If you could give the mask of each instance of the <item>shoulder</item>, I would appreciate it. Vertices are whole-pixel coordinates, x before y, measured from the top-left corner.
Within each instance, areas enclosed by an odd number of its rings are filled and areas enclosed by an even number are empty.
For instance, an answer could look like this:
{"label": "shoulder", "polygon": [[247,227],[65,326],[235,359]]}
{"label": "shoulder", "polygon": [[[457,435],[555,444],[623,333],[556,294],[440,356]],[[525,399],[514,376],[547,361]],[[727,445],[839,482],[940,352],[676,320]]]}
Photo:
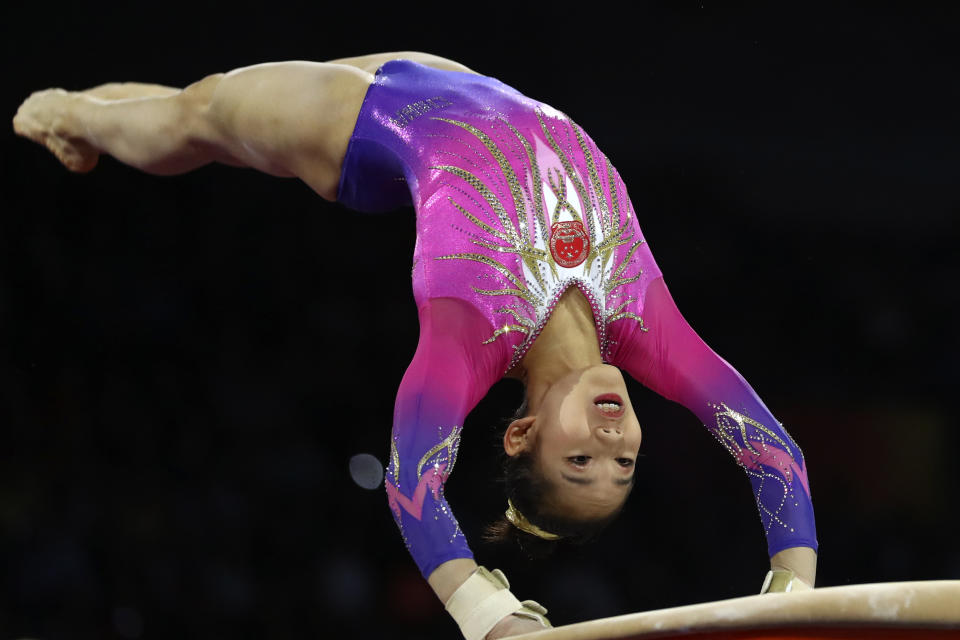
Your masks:
{"label": "shoulder", "polygon": [[486,339],[492,331],[492,326],[489,321],[480,310],[466,301],[455,297],[439,297],[429,299],[419,305],[418,312],[421,324],[421,331],[427,328],[434,333],[455,336],[459,342],[468,343],[473,342],[475,338],[483,336],[481,341]]}
{"label": "shoulder", "polygon": [[449,364],[456,360],[471,371],[473,376],[486,381],[490,384],[503,377],[510,358],[509,348],[503,340],[494,339],[496,333],[489,319],[478,309],[467,301],[454,297],[441,297],[427,300],[419,306],[420,330],[420,343],[417,349],[437,354]]}

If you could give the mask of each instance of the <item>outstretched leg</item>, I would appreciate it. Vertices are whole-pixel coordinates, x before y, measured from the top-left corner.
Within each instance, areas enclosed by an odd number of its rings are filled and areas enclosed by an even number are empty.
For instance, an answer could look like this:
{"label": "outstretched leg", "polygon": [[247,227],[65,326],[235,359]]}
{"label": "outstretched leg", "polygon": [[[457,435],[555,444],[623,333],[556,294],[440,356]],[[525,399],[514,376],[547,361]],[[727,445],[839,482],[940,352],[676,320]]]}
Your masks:
{"label": "outstretched leg", "polygon": [[458,62],[432,54],[413,51],[400,51],[398,52],[388,52],[331,60],[330,63],[342,64],[356,67],[369,73],[373,73],[386,62],[397,59],[406,59],[439,69],[472,73],[476,72]]}
{"label": "outstretched leg", "polygon": [[106,100],[112,100],[151,97],[167,97],[179,93],[182,89],[163,85],[127,82],[110,82],[81,92],[86,95]]}
{"label": "outstretched leg", "polygon": [[69,170],[88,171],[94,167],[100,153],[106,153],[127,164],[157,175],[182,173],[215,161],[254,168],[276,176],[299,177],[326,199],[335,199],[343,157],[366,91],[373,76],[352,65],[302,62],[287,62],[258,65],[208,77],[182,90],[157,85],[107,84],[84,93],[54,89],[35,93],[22,104],[14,120],[15,132],[47,146]]}

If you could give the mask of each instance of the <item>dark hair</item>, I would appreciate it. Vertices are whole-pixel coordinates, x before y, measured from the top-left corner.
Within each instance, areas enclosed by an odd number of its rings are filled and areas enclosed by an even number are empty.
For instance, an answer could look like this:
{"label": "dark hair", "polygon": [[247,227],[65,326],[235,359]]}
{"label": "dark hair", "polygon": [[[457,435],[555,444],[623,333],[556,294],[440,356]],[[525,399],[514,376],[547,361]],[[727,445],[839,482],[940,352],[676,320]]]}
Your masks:
{"label": "dark hair", "polygon": [[[611,513],[601,518],[577,519],[566,516],[557,510],[552,500],[557,488],[538,471],[536,464],[536,445],[532,451],[525,451],[513,456],[502,453],[500,482],[504,485],[506,497],[527,520],[545,531],[561,536],[561,540],[547,540],[518,529],[504,516],[486,527],[484,541],[495,543],[515,542],[523,552],[532,558],[542,558],[552,553],[561,543],[577,545],[591,541],[619,515],[623,504]],[[513,417],[507,423],[526,415],[526,401]]]}

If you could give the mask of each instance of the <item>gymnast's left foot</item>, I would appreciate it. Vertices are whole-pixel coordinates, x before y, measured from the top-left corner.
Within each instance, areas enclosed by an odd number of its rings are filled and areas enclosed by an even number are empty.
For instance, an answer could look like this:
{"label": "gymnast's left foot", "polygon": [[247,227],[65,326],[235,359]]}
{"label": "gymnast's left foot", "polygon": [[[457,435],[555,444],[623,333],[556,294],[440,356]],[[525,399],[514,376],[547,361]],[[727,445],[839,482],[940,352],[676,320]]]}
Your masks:
{"label": "gymnast's left foot", "polygon": [[86,139],[71,109],[76,96],[62,89],[49,89],[34,93],[22,104],[13,120],[14,129],[16,133],[45,146],[71,171],[83,173],[92,170],[97,164],[99,153]]}

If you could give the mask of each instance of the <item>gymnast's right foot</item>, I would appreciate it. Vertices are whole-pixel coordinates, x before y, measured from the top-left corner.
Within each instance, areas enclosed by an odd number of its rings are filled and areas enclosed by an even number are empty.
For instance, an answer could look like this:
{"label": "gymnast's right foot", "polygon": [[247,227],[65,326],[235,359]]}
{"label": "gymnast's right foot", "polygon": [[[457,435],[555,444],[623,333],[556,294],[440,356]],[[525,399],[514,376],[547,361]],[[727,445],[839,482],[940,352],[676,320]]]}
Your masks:
{"label": "gymnast's right foot", "polygon": [[49,89],[34,93],[22,104],[13,120],[14,129],[17,134],[44,145],[70,170],[76,172],[88,172],[96,166],[100,153],[83,137],[84,133],[77,119],[72,113],[72,105],[78,97],[61,89]]}

